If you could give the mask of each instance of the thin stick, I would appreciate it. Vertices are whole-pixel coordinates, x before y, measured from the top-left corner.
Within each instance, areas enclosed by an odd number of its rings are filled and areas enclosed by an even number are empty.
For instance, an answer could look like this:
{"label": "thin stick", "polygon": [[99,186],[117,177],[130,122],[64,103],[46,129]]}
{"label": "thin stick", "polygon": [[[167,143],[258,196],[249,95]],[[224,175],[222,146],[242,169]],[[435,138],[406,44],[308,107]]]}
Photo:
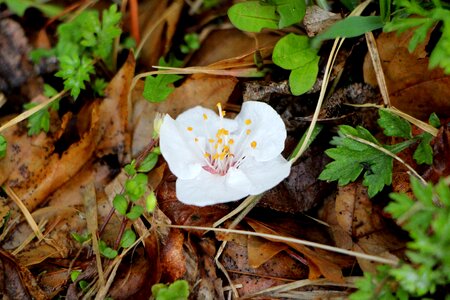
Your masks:
{"label": "thin stick", "polygon": [[285,237],[277,235],[254,232],[242,230],[219,228],[196,226],[172,225],[158,223],[157,226],[162,227],[175,228],[189,230],[200,230],[211,231],[244,235],[255,236],[277,241],[304,245],[342,254],[385,264],[393,265],[393,266],[397,265],[397,261],[395,260],[353,251],[331,246],[309,241],[293,238]]}
{"label": "thin stick", "polygon": [[131,35],[132,35],[136,42],[136,44],[139,44],[140,42],[139,21],[138,8],[138,4],[137,0],[129,0],[130,18]]}

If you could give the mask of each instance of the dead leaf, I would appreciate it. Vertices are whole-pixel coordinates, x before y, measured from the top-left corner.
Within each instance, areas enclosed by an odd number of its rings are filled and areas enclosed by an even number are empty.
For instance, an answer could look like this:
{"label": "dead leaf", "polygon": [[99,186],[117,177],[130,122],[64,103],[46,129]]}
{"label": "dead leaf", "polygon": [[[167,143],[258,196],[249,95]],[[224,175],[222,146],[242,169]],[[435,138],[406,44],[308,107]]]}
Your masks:
{"label": "dead leaf", "polygon": [[248,260],[249,266],[253,268],[257,268],[272,258],[272,257],[285,250],[288,249],[288,246],[282,243],[272,242],[266,240],[258,237],[250,236],[248,238],[248,255],[249,259]]}
{"label": "dead leaf", "polygon": [[303,21],[308,37],[312,37],[325,30],[336,22],[342,19],[341,15],[333,13],[329,11],[323,9],[316,5],[307,6],[306,13]]}
{"label": "dead leaf", "polygon": [[164,246],[161,252],[161,265],[163,272],[163,282],[172,282],[176,280],[181,278],[186,272],[186,259],[183,253],[183,249],[184,237],[183,233],[177,229],[171,229]]}
{"label": "dead leaf", "polygon": [[436,183],[438,182],[440,178],[445,177],[450,175],[450,132],[448,122],[443,122],[444,125],[440,128],[438,135],[435,139],[433,149],[433,165],[426,170],[423,176],[426,180]]}
{"label": "dead leaf", "polygon": [[[429,60],[426,47],[429,42],[431,31],[428,33],[427,37],[423,43],[418,45],[416,49],[411,53],[408,52],[408,44],[415,30],[409,30],[399,35],[397,32],[385,33],[381,33],[377,40],[377,45],[392,105],[401,110],[415,117],[426,120],[433,111],[445,116],[449,115],[450,111],[450,107],[447,100],[450,98],[450,76],[444,74],[443,69],[437,68],[429,71]],[[377,82],[370,57],[366,55],[364,66],[364,81],[376,87]]]}

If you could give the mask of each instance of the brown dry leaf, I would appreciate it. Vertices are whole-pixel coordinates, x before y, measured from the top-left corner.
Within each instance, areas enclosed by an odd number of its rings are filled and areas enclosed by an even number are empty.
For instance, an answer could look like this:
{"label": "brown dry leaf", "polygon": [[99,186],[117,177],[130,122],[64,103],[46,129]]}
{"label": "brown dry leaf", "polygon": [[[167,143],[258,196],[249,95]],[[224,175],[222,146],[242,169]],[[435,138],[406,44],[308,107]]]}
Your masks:
{"label": "brown dry leaf", "polygon": [[248,262],[249,266],[253,268],[257,268],[269,260],[277,254],[289,248],[286,244],[274,242],[271,242],[265,239],[252,236],[248,236]]}
{"label": "brown dry leaf", "polygon": [[[329,224],[337,246],[359,252],[395,260],[399,258],[393,254],[400,251],[404,248],[405,242],[397,234],[388,228],[384,221],[379,208],[373,205],[367,194],[367,189],[359,182],[355,182],[339,188],[335,201],[329,200],[322,213],[322,218]],[[364,259],[357,258],[360,267],[365,271],[375,272],[377,264],[371,262]]]}
{"label": "brown dry leaf", "polygon": [[187,78],[181,86],[177,87],[169,96],[167,100],[161,103],[150,103],[142,97],[143,85],[137,85],[133,94],[133,107],[132,122],[134,131],[132,141],[132,155],[135,156],[149,144],[152,138],[153,126],[153,121],[157,112],[164,113],[169,113],[173,118],[187,109],[199,105],[213,109],[218,102],[225,104],[233,91],[238,81],[236,78],[227,76],[215,76],[211,75],[195,74]]}
{"label": "brown dry leaf", "polygon": [[129,119],[131,108],[128,102],[128,92],[130,88],[131,82],[134,75],[135,63],[134,55],[130,52],[126,62],[108,85],[105,91],[106,96],[103,100],[99,108],[99,113],[101,117],[99,128],[100,132],[104,132],[96,148],[96,155],[100,157],[111,154],[117,154],[119,158],[119,162],[123,163],[129,159],[130,151],[130,142]]}
{"label": "brown dry leaf", "polygon": [[308,36],[312,37],[325,30],[336,22],[342,19],[341,15],[333,13],[329,11],[323,9],[316,5],[312,5],[307,7],[305,16],[303,20],[304,25]]}
{"label": "brown dry leaf", "polygon": [[44,299],[48,299],[46,295],[39,287],[35,279],[29,270],[17,263],[14,257],[4,251],[0,251],[0,293],[3,297],[3,299],[19,299],[23,300],[32,299],[40,300]]}
{"label": "brown dry leaf", "polygon": [[[284,242],[292,248],[303,254],[308,260],[310,264],[310,271],[309,279],[316,279],[318,275],[322,275],[326,278],[332,281],[337,282],[344,282],[344,281],[341,269],[339,266],[330,260],[323,256],[323,254],[318,254],[317,251],[311,249],[305,246],[296,243]],[[290,237],[285,233],[281,233],[276,231],[257,221],[251,220],[247,220],[248,224],[257,232],[262,233],[278,235],[286,236]],[[319,270],[321,274],[316,274],[317,270]]]}
{"label": "brown dry leaf", "polygon": [[[182,0],[173,1],[169,6],[169,0],[163,0],[159,1],[146,1],[140,4],[139,10],[141,14],[139,16],[141,33],[141,37],[145,38],[146,35],[150,34],[144,43],[140,57],[140,63],[150,67],[158,64],[158,61],[160,57],[166,54],[170,47],[175,30],[184,4]],[[170,13],[163,18],[164,14],[170,10]]]}
{"label": "brown dry leaf", "polygon": [[266,49],[261,52],[263,58],[269,57],[274,46],[280,37],[281,36],[270,33],[266,33],[250,34],[234,29],[216,30],[210,33],[206,39],[202,42],[202,46],[193,56],[189,63],[192,66],[203,66],[210,65],[219,68],[228,68],[231,60],[235,64],[238,62],[254,63],[253,52],[257,49]]}
{"label": "brown dry leaf", "polygon": [[[428,34],[425,42],[417,46],[414,52],[409,53],[407,48],[410,39],[415,30],[409,30],[400,35],[395,32],[387,33],[382,33],[377,39],[377,45],[392,105],[401,110],[415,117],[426,120],[433,111],[445,115],[449,115],[450,111],[450,107],[447,102],[450,97],[450,76],[444,74],[443,69],[437,68],[430,71],[428,67],[429,59],[425,48],[429,42],[431,31]],[[370,57],[366,55],[364,66],[364,81],[376,87],[377,83]]]}
{"label": "brown dry leaf", "polygon": [[161,265],[163,272],[163,282],[172,282],[182,277],[186,272],[186,259],[183,253],[184,234],[180,230],[176,229],[171,229],[164,246],[161,251]]}

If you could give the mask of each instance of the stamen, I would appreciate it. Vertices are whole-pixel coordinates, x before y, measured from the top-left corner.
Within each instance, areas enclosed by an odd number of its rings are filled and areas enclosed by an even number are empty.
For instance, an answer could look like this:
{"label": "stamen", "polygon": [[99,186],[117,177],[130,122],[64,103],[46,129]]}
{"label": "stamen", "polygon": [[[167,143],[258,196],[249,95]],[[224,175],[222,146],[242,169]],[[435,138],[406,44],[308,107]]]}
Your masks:
{"label": "stamen", "polygon": [[230,145],[234,144],[234,139],[229,139],[228,144]]}
{"label": "stamen", "polygon": [[197,142],[199,141],[198,138],[194,138],[194,141]]}
{"label": "stamen", "polygon": [[193,129],[193,127],[189,127],[191,126],[187,127],[188,132],[189,131],[192,131]]}
{"label": "stamen", "polygon": [[204,112],[203,114],[203,118],[205,121],[209,118],[208,117]]}
{"label": "stamen", "polygon": [[250,129],[247,129],[246,132],[247,135],[250,135],[251,131]]}
{"label": "stamen", "polygon": [[244,121],[246,125],[249,125],[253,122],[249,119],[247,119]]}
{"label": "stamen", "polygon": [[250,144],[253,149],[255,149],[257,145],[257,142],[256,141],[252,141],[251,144]]}
{"label": "stamen", "polygon": [[210,138],[208,141],[210,142],[208,143],[214,143],[215,140]]}

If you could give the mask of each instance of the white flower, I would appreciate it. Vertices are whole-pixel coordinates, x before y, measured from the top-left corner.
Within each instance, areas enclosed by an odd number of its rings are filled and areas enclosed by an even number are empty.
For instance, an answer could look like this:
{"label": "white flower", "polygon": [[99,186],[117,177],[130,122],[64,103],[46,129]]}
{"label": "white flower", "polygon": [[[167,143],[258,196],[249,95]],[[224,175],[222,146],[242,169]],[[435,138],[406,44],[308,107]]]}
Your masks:
{"label": "white flower", "polygon": [[273,187],[290,174],[290,163],[281,156],[286,136],[286,130],[283,121],[272,107],[262,102],[248,101],[243,104],[241,111],[234,120],[224,118],[225,113],[218,103],[219,116],[214,111],[198,106],[188,110],[178,116],[175,120],[166,114],[160,130],[160,146],[162,154],[167,162],[171,171],[178,177],[176,184],[176,191],[178,199],[187,204],[201,206],[209,205],[237,200],[249,195],[255,195],[263,192]]}

